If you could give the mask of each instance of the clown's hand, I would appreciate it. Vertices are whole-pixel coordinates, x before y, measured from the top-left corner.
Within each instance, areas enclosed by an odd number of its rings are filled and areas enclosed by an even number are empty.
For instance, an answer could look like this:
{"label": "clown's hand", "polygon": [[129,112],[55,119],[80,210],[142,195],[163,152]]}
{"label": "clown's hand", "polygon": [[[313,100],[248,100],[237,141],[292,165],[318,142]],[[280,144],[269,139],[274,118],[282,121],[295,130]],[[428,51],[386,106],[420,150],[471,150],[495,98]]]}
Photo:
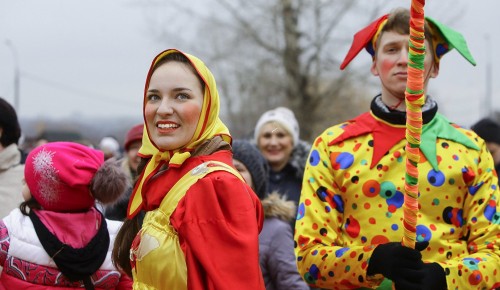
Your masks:
{"label": "clown's hand", "polygon": [[370,259],[367,274],[370,275],[381,274],[395,283],[396,289],[414,290],[418,290],[422,289],[419,285],[425,276],[424,265],[420,251],[403,246],[400,242],[392,242],[384,244],[378,245],[375,249]]}
{"label": "clown's hand", "polygon": [[[419,290],[420,289],[439,290],[443,290],[447,289],[447,284],[444,269],[437,263],[425,263],[423,268],[424,276],[421,281]],[[403,289],[405,288],[400,288]]]}
{"label": "clown's hand", "polygon": [[382,244],[376,247],[371,257],[367,271],[367,275],[381,274],[393,281],[397,290],[419,290],[423,289],[430,290],[439,290],[446,289],[446,282],[445,273],[442,267],[437,263],[431,263],[425,264],[422,260],[421,251],[427,247],[428,242],[417,243],[413,249],[403,246],[398,242],[390,242],[392,243]]}

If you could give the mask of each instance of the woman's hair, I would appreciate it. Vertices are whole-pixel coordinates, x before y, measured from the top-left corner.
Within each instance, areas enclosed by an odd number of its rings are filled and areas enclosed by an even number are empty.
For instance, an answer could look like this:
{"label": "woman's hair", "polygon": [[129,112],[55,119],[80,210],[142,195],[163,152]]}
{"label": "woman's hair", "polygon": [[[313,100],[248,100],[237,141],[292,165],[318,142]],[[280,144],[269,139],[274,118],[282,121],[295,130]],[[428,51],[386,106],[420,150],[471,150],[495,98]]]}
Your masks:
{"label": "woman's hair", "polygon": [[173,61],[183,63],[187,66],[188,66],[198,79],[200,83],[202,89],[202,93],[204,93],[205,89],[205,83],[203,79],[196,70],[190,61],[184,54],[178,52],[174,52],[169,54],[168,54],[155,63],[153,67],[153,72],[159,67],[164,64]]}
{"label": "woman's hair", "polygon": [[[132,278],[132,271],[130,263],[130,248],[135,237],[141,228],[141,224],[140,220],[142,216],[141,214],[137,214],[131,219],[126,219],[123,224],[115,239],[112,254],[112,259],[114,266],[124,272]],[[154,64],[153,71],[163,64],[173,61],[183,63],[192,70],[192,71],[197,77],[200,83],[203,94],[205,90],[205,83],[202,77],[198,73],[187,57],[181,53],[175,52],[166,55]],[[149,160],[148,158],[142,158],[138,166],[137,171],[139,173],[143,172]]]}

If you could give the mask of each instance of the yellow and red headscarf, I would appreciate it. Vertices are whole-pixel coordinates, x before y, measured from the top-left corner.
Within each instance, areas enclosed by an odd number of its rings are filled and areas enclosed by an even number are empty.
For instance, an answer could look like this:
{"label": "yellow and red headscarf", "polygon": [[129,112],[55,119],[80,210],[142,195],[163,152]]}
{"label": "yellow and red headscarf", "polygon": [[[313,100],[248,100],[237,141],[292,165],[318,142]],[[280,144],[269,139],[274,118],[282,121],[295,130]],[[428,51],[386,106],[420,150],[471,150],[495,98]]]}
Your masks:
{"label": "yellow and red headscarf", "polygon": [[151,140],[147,126],[147,122],[145,122],[142,140],[142,146],[139,150],[139,156],[150,159],[139,178],[133,191],[130,200],[127,213],[128,218],[132,218],[142,209],[143,203],[143,195],[142,188],[152,175],[157,172],[162,164],[167,163],[170,167],[180,166],[185,160],[191,156],[191,152],[203,142],[217,136],[221,136],[226,142],[231,143],[231,137],[229,131],[219,118],[219,112],[220,106],[218,93],[214,76],[202,61],[196,57],[192,55],[184,53],[176,49],[167,49],[156,56],[152,63],[147,76],[144,93],[143,106],[143,113],[146,103],[146,96],[150,80],[156,64],[166,56],[172,53],[180,53],[187,57],[198,74],[203,80],[205,84],[203,103],[201,113],[194,135],[184,147],[174,150],[163,151]]}

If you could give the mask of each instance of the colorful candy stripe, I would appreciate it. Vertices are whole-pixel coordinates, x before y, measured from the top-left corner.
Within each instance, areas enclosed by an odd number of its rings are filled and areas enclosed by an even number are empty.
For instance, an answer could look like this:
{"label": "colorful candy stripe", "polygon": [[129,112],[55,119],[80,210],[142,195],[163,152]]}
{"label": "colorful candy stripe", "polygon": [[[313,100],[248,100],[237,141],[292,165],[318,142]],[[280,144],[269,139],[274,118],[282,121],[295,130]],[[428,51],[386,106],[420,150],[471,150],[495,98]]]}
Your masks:
{"label": "colorful candy stripe", "polygon": [[422,107],[425,102],[424,87],[424,60],[425,56],[424,15],[424,10],[425,0],[412,0],[410,12],[410,33],[408,59],[408,72],[407,85],[405,93],[405,100],[407,117],[406,122],[406,162],[405,191],[403,208],[404,220],[403,218],[404,233],[402,244],[408,247],[414,248],[416,240],[416,231],[418,208],[418,166],[420,155],[420,145],[422,129]]}

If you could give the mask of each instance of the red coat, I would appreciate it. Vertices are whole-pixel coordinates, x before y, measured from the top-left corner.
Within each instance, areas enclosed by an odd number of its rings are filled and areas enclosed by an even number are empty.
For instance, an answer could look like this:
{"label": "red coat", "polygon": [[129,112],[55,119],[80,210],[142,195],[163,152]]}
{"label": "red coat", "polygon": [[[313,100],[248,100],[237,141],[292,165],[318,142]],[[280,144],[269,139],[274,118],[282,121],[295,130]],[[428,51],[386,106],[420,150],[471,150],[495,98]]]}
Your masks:
{"label": "red coat", "polygon": [[[187,270],[187,283],[188,289],[252,289],[265,289],[259,263],[259,251],[258,236],[263,224],[263,211],[260,201],[249,186],[235,176],[225,171],[216,171],[201,179],[188,189],[186,193],[171,216],[170,221],[178,234],[180,245],[185,255]],[[223,150],[207,155],[190,157],[178,168],[173,167],[154,176],[143,188],[143,193],[147,195],[159,191],[167,193],[177,181],[186,173],[195,167],[207,161],[216,160],[232,165],[232,155],[230,151]],[[148,198],[147,208],[151,210],[157,208],[163,198],[157,198],[152,200]],[[151,275],[162,275],[160,271]]]}

